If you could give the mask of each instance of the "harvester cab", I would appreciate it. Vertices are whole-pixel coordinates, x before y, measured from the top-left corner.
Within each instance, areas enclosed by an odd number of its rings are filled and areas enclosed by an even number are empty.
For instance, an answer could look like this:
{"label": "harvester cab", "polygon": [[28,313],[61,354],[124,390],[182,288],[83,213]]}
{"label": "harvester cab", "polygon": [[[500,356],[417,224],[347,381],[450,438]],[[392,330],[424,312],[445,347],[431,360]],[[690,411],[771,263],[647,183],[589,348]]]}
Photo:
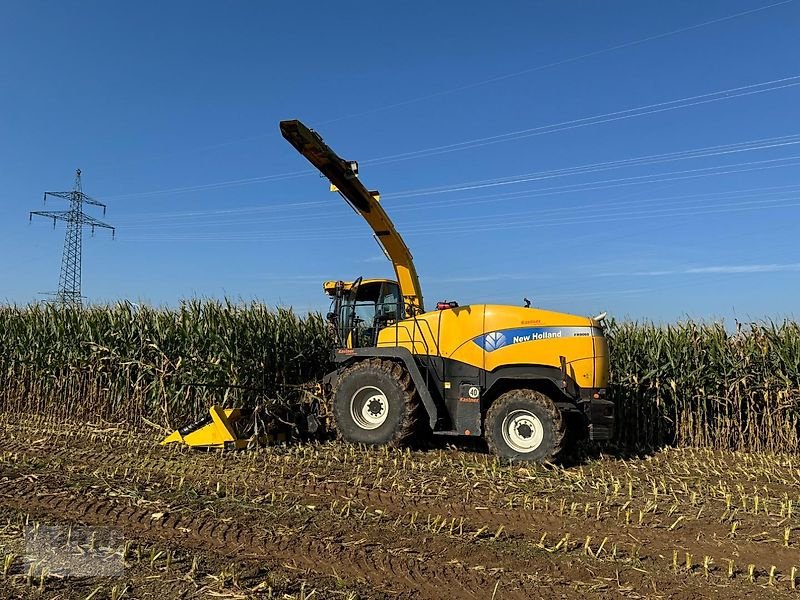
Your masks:
{"label": "harvester cab", "polygon": [[374,346],[377,342],[377,334],[383,327],[397,320],[403,309],[397,282],[386,279],[366,279],[359,278],[352,282],[334,281],[325,281],[322,288],[331,298],[331,308],[327,316],[335,332],[339,346],[348,348]]}
{"label": "harvester cab", "polygon": [[487,304],[459,305],[455,302],[440,302],[433,311],[425,312],[422,292],[411,253],[382,206],[378,192],[367,190],[358,177],[357,163],[340,158],[319,136],[296,119],[279,123],[283,137],[330,181],[331,187],[366,221],[394,269],[395,279],[357,279],[351,282],[329,281],[322,285],[332,301],[328,316],[339,342],[334,354],[335,369],[323,379],[323,388],[331,403],[336,430],[347,441],[371,445],[400,444],[425,435],[484,437],[491,451],[504,458],[543,462],[557,455],[570,439],[608,440],[613,435],[614,403],[605,395],[609,377],[608,347],[601,320],[529,307]]}

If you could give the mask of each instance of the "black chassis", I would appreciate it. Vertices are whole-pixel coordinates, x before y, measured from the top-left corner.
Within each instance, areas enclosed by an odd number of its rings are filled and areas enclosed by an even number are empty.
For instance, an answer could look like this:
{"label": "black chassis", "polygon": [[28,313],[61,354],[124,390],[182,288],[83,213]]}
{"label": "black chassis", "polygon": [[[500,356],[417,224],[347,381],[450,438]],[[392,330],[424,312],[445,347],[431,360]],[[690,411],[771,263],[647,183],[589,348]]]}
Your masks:
{"label": "black chassis", "polygon": [[579,387],[567,373],[562,360],[562,368],[540,365],[512,365],[489,372],[460,362],[436,356],[420,355],[414,356],[408,349],[400,347],[382,348],[371,348],[339,349],[334,351],[335,370],[324,377],[323,384],[328,391],[334,387],[340,373],[352,363],[374,357],[402,362],[412,378],[428,417],[430,430],[439,435],[481,435],[484,415],[494,399],[507,390],[519,387],[533,387],[549,396],[570,422],[578,422],[591,440],[611,440],[614,430],[614,403],[605,397],[605,390]]}

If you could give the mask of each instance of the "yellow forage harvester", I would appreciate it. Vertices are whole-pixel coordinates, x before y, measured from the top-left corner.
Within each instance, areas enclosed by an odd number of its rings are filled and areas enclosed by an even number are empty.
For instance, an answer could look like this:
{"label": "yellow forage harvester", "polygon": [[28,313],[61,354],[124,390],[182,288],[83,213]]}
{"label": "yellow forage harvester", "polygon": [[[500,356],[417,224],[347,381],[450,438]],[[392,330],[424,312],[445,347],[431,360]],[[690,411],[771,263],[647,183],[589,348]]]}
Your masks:
{"label": "yellow forage harvester", "polygon": [[[395,279],[332,280],[322,285],[332,304],[328,317],[338,343],[333,359],[336,368],[322,380],[338,433],[347,441],[372,445],[397,445],[425,435],[484,437],[491,451],[503,458],[530,461],[545,461],[554,457],[571,441],[586,438],[599,441],[612,439],[616,408],[606,392],[609,380],[609,355],[602,314],[592,318],[538,309],[525,299],[525,306],[483,304],[462,305],[454,301],[439,302],[433,311],[425,311],[420,283],[410,251],[381,204],[379,192],[369,190],[358,180],[358,163],[342,159],[315,133],[298,120],[280,122],[282,136],[330,181],[332,188],[368,223],[377,241],[394,268]],[[240,414],[214,408],[208,417],[166,439],[206,447],[240,447],[247,443],[236,436],[233,424]],[[457,246],[449,247],[443,231],[444,257],[459,251]],[[543,261],[543,255],[532,248],[530,262]]]}

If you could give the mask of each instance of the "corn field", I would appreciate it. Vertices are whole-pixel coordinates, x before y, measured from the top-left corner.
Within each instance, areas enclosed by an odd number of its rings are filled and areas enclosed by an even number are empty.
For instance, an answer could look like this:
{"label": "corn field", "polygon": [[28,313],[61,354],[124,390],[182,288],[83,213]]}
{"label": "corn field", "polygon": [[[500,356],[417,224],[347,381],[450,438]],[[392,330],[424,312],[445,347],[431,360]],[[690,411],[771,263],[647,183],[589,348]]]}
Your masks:
{"label": "corn field", "polygon": [[800,415],[800,325],[789,321],[782,323],[753,323],[745,327],[739,325],[732,336],[720,323],[704,324],[690,322],[659,327],[648,323],[611,323],[609,330],[612,366],[612,396],[617,402],[617,434],[619,445],[631,449],[645,449],[671,444],[757,451],[773,451],[796,452],[800,450],[798,419]]}
{"label": "corn field", "polygon": [[[93,421],[100,419],[140,424],[143,418],[171,428],[199,415],[212,403],[252,405],[264,400],[290,397],[299,386],[318,380],[328,370],[332,342],[326,322],[317,314],[301,317],[286,309],[273,310],[256,303],[238,306],[228,302],[190,301],[173,310],[121,305],[73,310],[44,305],[0,308],[0,400],[3,410]],[[609,324],[612,364],[612,396],[617,402],[617,444],[624,449],[643,450],[667,445],[704,446],[732,449],[800,451],[800,326],[794,322],[751,324],[730,335],[723,325],[690,322],[660,327],[649,323],[614,322]]]}
{"label": "corn field", "polygon": [[211,403],[251,405],[260,399],[288,397],[296,386],[319,378],[326,368],[331,346],[326,325],[318,315],[301,317],[285,309],[271,310],[257,303],[239,306],[226,302],[190,301],[173,310],[123,305],[72,310],[45,305],[0,308],[0,401],[7,412],[26,412],[91,421],[102,419],[140,424],[142,418],[168,426],[179,425],[203,412]]}

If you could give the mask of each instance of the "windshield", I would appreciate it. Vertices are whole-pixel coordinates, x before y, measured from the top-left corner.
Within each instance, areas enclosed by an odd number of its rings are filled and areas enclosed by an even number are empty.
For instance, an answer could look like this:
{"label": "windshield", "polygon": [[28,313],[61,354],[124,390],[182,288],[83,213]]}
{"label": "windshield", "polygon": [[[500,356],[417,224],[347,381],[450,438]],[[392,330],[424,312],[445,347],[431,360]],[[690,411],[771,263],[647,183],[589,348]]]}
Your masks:
{"label": "windshield", "polygon": [[356,293],[356,297],[343,299],[338,317],[342,341],[350,347],[367,347],[375,345],[378,331],[390,322],[397,320],[399,309],[399,291],[397,283],[384,281],[371,281],[360,285]]}

